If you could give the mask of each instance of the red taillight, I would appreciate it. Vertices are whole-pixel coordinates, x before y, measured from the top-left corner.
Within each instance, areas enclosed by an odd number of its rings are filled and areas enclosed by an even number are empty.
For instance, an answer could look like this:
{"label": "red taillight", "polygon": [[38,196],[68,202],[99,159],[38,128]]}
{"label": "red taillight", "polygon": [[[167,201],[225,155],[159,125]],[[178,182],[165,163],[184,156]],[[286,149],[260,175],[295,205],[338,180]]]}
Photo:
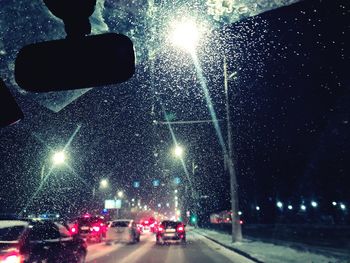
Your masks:
{"label": "red taillight", "polygon": [[179,226],[177,229],[178,232],[183,232],[184,231],[184,227],[183,226]]}
{"label": "red taillight", "polygon": [[243,220],[241,220],[238,222],[242,225],[243,224]]}
{"label": "red taillight", "polygon": [[3,255],[5,256],[0,257],[0,263],[20,263],[24,262],[22,260],[22,256],[17,252],[12,252],[8,254]]}
{"label": "red taillight", "polygon": [[70,233],[73,235],[78,233],[78,226],[77,225],[73,225],[70,229]]}
{"label": "red taillight", "polygon": [[99,232],[100,231],[100,227],[98,226],[93,226],[91,229],[91,231]]}
{"label": "red taillight", "polygon": [[163,232],[164,230],[165,229],[161,226],[158,227],[158,232]]}

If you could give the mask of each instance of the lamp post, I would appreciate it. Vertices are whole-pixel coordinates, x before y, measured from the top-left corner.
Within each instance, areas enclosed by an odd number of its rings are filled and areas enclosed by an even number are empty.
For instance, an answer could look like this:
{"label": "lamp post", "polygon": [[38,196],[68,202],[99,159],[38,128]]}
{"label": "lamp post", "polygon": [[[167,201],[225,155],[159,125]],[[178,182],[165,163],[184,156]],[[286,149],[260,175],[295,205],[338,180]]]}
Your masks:
{"label": "lamp post", "polygon": [[[237,182],[236,173],[233,160],[234,155],[233,151],[232,134],[232,129],[230,119],[229,97],[228,90],[228,80],[227,67],[226,56],[224,56],[224,86],[226,105],[226,111],[227,133],[228,156],[226,156],[226,160],[228,167],[230,178],[231,203],[231,208],[233,215],[232,217],[232,242],[241,241],[242,239],[242,235],[241,226],[238,219],[239,204],[238,201],[238,186]],[[235,221],[233,217],[237,217]]]}
{"label": "lamp post", "polygon": [[[124,192],[123,191],[119,191],[117,192],[117,196],[119,199],[117,200],[121,200],[124,196]],[[119,217],[119,209],[121,208],[116,208],[116,214],[117,220]]]}
{"label": "lamp post", "polygon": [[[192,202],[196,203],[194,205],[194,212],[197,216],[198,215],[198,211],[197,202],[198,198],[196,197],[198,196],[194,189],[192,180],[190,176],[186,167],[185,161],[183,159],[184,152],[184,148],[178,144],[176,144],[173,150],[173,153],[176,158],[180,159],[184,168],[187,178],[190,188],[190,189],[191,194]],[[192,161],[192,165],[191,169],[192,173],[191,176],[194,177],[195,173],[195,169],[199,168],[197,167],[199,166],[195,165],[194,161]],[[195,222],[195,227],[198,227],[198,221]]]}

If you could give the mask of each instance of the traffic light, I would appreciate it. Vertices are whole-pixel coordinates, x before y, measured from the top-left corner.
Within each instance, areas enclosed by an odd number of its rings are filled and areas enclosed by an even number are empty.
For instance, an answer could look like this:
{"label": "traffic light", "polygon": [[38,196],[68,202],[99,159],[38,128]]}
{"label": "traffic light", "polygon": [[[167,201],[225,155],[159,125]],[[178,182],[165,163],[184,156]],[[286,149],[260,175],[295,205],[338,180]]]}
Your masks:
{"label": "traffic light", "polygon": [[196,215],[192,215],[190,219],[190,220],[192,224],[196,224],[197,222],[197,216]]}

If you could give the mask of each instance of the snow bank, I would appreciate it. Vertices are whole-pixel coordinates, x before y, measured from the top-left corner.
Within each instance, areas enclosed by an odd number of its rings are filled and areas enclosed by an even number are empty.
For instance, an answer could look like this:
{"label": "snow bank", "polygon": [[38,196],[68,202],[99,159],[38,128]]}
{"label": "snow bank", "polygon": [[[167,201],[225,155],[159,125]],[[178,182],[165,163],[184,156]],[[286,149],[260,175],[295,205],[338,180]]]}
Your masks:
{"label": "snow bank", "polygon": [[232,244],[230,235],[211,230],[202,229],[198,229],[194,232],[206,236],[224,245],[246,253],[260,261],[270,263],[282,263],[280,262],[289,263],[301,263],[299,262],[308,263],[341,263],[350,262],[350,253],[348,259],[340,259],[317,254],[309,252],[300,251],[281,245],[277,245],[263,242],[259,241],[254,241],[245,239],[241,242],[236,243]]}

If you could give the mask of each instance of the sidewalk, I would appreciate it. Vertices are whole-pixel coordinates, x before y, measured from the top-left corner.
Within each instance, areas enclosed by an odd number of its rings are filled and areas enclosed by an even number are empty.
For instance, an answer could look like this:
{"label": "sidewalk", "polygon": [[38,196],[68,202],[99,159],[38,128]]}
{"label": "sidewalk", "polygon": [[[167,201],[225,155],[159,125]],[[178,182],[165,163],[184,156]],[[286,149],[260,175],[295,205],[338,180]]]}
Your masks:
{"label": "sidewalk", "polygon": [[206,237],[215,242],[233,250],[234,251],[248,257],[256,262],[275,263],[350,263],[350,254],[338,254],[337,257],[322,255],[306,250],[301,250],[290,247],[283,244],[274,244],[256,240],[245,239],[241,242],[232,244],[230,235],[213,230],[210,230],[199,228],[192,230],[199,234]]}

